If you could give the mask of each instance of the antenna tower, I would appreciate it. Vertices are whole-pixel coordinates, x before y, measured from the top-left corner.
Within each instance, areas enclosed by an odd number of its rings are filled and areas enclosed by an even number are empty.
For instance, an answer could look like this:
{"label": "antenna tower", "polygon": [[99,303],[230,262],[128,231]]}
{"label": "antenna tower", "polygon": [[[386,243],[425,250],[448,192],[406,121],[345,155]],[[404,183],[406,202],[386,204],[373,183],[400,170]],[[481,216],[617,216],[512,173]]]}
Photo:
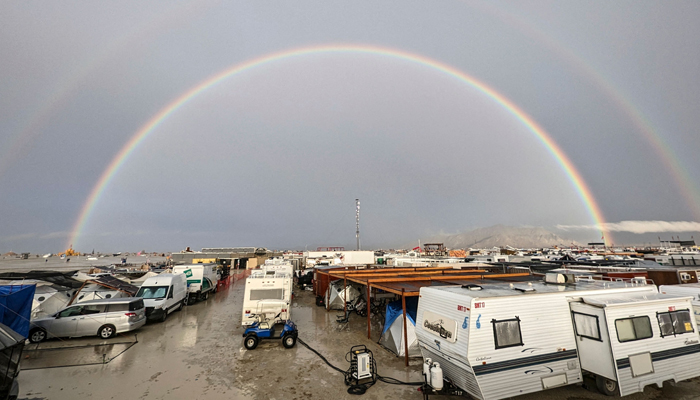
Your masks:
{"label": "antenna tower", "polygon": [[355,199],[356,203],[356,231],[357,249],[359,252],[360,248],[360,203],[359,199]]}

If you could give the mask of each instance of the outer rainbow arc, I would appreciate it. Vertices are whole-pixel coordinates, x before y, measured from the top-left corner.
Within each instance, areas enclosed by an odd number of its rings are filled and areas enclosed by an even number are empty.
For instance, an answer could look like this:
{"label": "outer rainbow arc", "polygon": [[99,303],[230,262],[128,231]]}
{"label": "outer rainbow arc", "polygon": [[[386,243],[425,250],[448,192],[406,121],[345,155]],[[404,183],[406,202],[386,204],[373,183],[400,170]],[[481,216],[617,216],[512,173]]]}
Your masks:
{"label": "outer rainbow arc", "polygon": [[543,31],[541,27],[532,23],[512,12],[504,10],[487,2],[470,2],[469,6],[492,15],[510,26],[514,26],[543,45],[569,64],[573,70],[577,71],[593,83],[601,92],[606,94],[610,99],[630,120],[656,153],[676,185],[679,192],[695,217],[700,220],[700,191],[696,183],[689,174],[688,170],[681,165],[681,160],[678,155],[653,125],[649,119],[641,112],[639,107],[635,106],[610,79],[606,77],[589,62],[576,54],[570,48],[565,46],[553,36]]}
{"label": "outer rainbow arc", "polygon": [[472,77],[452,67],[429,58],[397,50],[373,46],[347,45],[327,45],[286,50],[261,57],[236,65],[209,78],[191,89],[163,108],[135,133],[114,158],[102,174],[84,204],[72,231],[69,243],[76,243],[99,199],[111,180],[135,149],[155,128],[172,114],[189,101],[221,81],[247,70],[272,62],[294,57],[322,53],[360,53],[393,57],[433,68],[452,76],[477,89],[491,98],[521,121],[545,146],[565,172],[594,222],[600,228],[609,243],[613,238],[604,229],[605,220],[603,214],[583,178],[567,156],[546,132],[528,115],[504,96]]}

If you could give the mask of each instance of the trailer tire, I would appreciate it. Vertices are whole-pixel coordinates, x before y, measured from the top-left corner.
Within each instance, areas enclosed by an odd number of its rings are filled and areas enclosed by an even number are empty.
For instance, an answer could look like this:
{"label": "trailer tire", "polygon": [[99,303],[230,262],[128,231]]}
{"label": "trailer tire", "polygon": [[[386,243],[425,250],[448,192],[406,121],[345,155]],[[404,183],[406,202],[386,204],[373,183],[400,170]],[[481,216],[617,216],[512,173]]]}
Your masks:
{"label": "trailer tire", "polygon": [[295,335],[291,334],[288,334],[283,337],[282,341],[285,348],[292,348],[295,346],[297,339]]}
{"label": "trailer tire", "polygon": [[607,378],[600,376],[596,376],[596,385],[599,391],[603,394],[609,396],[616,396],[618,393],[618,385],[617,381],[611,380]]}
{"label": "trailer tire", "polygon": [[244,340],[244,345],[246,349],[251,350],[255,349],[257,347],[258,343],[258,339],[255,335],[251,334],[247,336],[246,336]]}
{"label": "trailer tire", "polygon": [[39,343],[47,339],[47,334],[45,330],[41,328],[33,328],[29,333],[29,341],[32,343]]}

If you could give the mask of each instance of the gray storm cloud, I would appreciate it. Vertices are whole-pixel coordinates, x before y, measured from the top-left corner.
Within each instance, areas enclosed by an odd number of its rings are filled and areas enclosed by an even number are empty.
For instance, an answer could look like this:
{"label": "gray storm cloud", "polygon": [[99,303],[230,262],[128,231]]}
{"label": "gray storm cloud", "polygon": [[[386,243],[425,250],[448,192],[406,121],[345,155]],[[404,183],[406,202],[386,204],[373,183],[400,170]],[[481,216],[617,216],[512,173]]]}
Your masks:
{"label": "gray storm cloud", "polygon": [[[700,222],[699,112],[700,2],[635,2],[633,13],[628,2],[564,2],[544,0],[521,2],[427,2],[399,0],[343,2],[300,0],[293,2],[200,1],[98,2],[41,2],[31,0],[0,3],[0,204],[0,251],[59,252],[71,244],[79,251],[176,250],[186,248],[247,245],[296,249],[355,245],[355,198],[362,200],[361,232],[363,248],[385,248],[411,243],[438,231],[455,232],[494,225],[564,227],[572,240],[600,240],[600,227],[585,226],[593,221],[623,221],[605,227],[619,243],[645,243],[653,239],[635,232],[695,232]],[[211,86],[169,114],[122,162],[94,202],[91,193],[125,145],[163,108],[218,73],[271,54],[314,46],[351,45],[392,49],[444,64],[487,85],[547,132],[553,143],[546,144],[505,106],[453,76],[422,64],[380,54],[359,54],[337,51],[296,56],[258,65]],[[92,210],[81,230],[71,232],[87,206]],[[574,166],[580,179],[572,180],[565,170]],[[561,164],[556,152],[571,160],[569,168]],[[604,219],[590,219],[596,204]],[[576,190],[587,186],[586,200]]]}

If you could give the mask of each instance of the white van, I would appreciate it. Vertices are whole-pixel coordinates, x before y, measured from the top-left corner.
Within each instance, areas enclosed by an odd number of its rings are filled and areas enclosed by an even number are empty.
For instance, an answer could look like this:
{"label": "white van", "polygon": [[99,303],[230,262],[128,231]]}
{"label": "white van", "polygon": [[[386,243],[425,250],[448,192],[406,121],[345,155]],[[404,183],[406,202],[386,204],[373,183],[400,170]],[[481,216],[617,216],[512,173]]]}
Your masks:
{"label": "white van", "polygon": [[146,315],[149,320],[155,320],[163,322],[167,319],[168,314],[182,309],[187,295],[187,282],[185,274],[168,274],[164,273],[146,279],[135,296],[143,298],[146,309]]}
{"label": "white van", "polygon": [[216,293],[219,279],[216,269],[216,264],[191,264],[189,265],[181,265],[175,266],[172,270],[173,274],[184,274],[187,280],[188,294],[186,298],[186,304],[192,304],[198,300],[206,300],[210,294]]}

